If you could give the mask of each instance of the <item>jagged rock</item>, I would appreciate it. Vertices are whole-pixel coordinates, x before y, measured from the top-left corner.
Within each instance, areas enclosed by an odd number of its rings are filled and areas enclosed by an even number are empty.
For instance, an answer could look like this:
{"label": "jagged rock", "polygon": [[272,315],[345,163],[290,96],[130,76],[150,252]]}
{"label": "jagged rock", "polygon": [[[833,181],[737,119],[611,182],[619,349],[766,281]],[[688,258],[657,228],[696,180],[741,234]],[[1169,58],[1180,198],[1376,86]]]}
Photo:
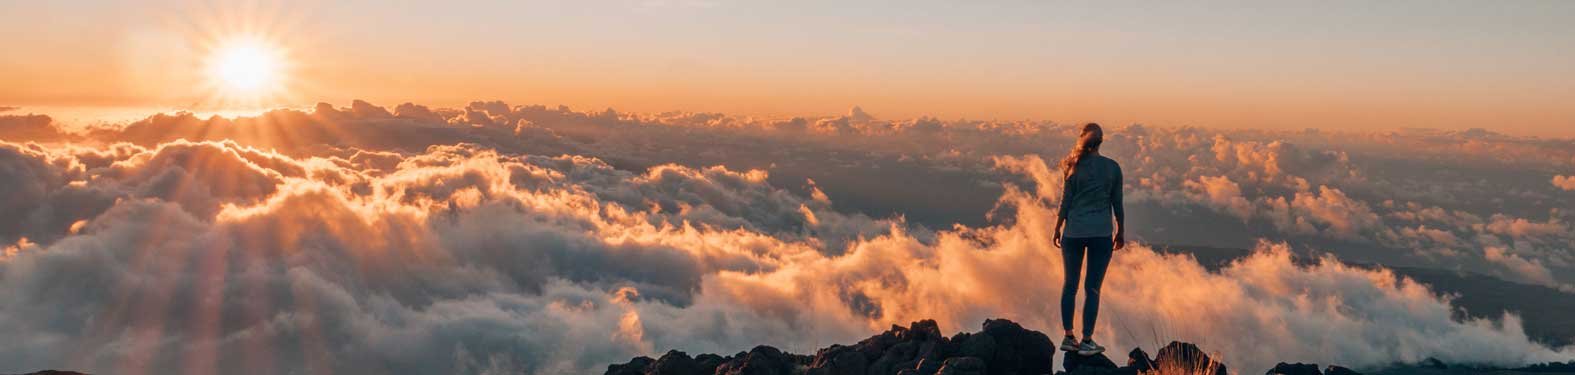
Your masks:
{"label": "jagged rock", "polygon": [[707,353],[696,356],[695,359],[701,373],[707,375],[714,374],[716,369],[727,360],[727,358],[714,354]]}
{"label": "jagged rock", "polygon": [[865,375],[869,366],[868,360],[864,354],[855,348],[841,345],[833,345],[818,352],[806,375]]}
{"label": "jagged rock", "polygon": [[715,371],[715,375],[792,375],[798,366],[798,360],[797,356],[782,352],[776,348],[762,345],[754,348],[747,352],[722,363]]}
{"label": "jagged rock", "polygon": [[1127,366],[1134,369],[1139,372],[1143,372],[1152,370],[1156,368],[1154,361],[1147,353],[1141,350],[1141,348],[1134,348],[1130,353],[1129,351]]}
{"label": "jagged rock", "polygon": [[1188,343],[1173,341],[1158,351],[1155,360],[1156,365],[1162,370],[1171,369],[1186,371],[1190,373],[1216,375],[1228,375],[1228,371],[1225,365],[1214,360],[1195,345]]}
{"label": "jagged rock", "polygon": [[646,371],[655,360],[645,356],[640,356],[632,359],[628,362],[623,364],[610,364],[605,374],[608,375],[644,375]]}
{"label": "jagged rock", "polygon": [[934,374],[943,366],[944,359],[938,358],[926,358],[921,360],[915,369],[917,374],[921,374],[925,375]]}
{"label": "jagged rock", "polygon": [[647,368],[645,375],[686,375],[708,373],[703,371],[699,363],[698,363],[686,353],[678,350],[670,350],[658,359]]}
{"label": "jagged rock", "polygon": [[899,363],[907,361],[913,358],[916,354],[918,348],[916,343],[911,341],[901,341],[892,345],[877,359],[869,365],[869,372],[873,374],[888,374],[893,373],[900,368],[898,367]]}
{"label": "jagged rock", "polygon": [[1281,362],[1267,372],[1266,375],[1324,375],[1317,364],[1307,364],[1301,363],[1289,364]]}
{"label": "jagged rock", "polygon": [[1069,373],[1075,373],[1104,370],[1109,369],[1114,369],[1118,367],[1114,362],[1102,353],[1086,356],[1073,352],[1065,352],[1063,359],[1063,367]]}
{"label": "jagged rock", "polygon": [[1002,319],[986,320],[982,330],[978,335],[989,336],[994,343],[994,352],[975,356],[987,363],[987,373],[993,375],[1022,374],[1044,374],[1053,373],[1053,357],[1056,350],[1049,337],[1040,332],[1024,329],[1017,323]]}
{"label": "jagged rock", "polygon": [[954,357],[946,360],[935,375],[983,375],[987,369],[987,366],[982,358],[965,356],[963,357]]}
{"label": "jagged rock", "polygon": [[1324,371],[1324,375],[1362,375],[1362,374],[1348,368],[1340,366],[1335,365],[1331,365]]}
{"label": "jagged rock", "polygon": [[1064,375],[1136,375],[1140,371],[1131,367],[1118,367],[1116,363],[1102,353],[1086,356],[1071,352],[1066,352],[1063,358]]}

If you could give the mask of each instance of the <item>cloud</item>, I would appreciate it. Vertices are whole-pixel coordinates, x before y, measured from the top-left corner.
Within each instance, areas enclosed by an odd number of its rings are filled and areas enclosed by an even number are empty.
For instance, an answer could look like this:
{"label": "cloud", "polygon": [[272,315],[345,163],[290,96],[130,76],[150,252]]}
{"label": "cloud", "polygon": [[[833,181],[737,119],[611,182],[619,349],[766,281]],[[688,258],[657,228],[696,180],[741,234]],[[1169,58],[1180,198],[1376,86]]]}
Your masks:
{"label": "cloud", "polygon": [[[30,114],[26,115],[0,115],[0,140],[21,141],[58,141],[72,138],[58,127],[50,116],[38,114]],[[16,109],[14,107],[0,107],[0,112],[5,112]]]}
{"label": "cloud", "polygon": [[1558,175],[1553,177],[1552,182],[1553,185],[1561,189],[1569,191],[1575,191],[1575,176],[1568,176]]}
{"label": "cloud", "polygon": [[[387,149],[337,145],[307,156],[268,151],[233,141],[174,141],[145,145],[0,145],[5,210],[24,220],[2,222],[9,246],[0,267],[0,333],[0,372],[56,367],[118,373],[261,373],[306,372],[372,373],[593,372],[612,362],[673,348],[697,352],[734,352],[760,343],[799,351],[857,339],[892,324],[933,317],[949,332],[971,327],[985,317],[1008,317],[1040,330],[1054,330],[1060,266],[1048,241],[1059,178],[1041,158],[1033,155],[993,157],[989,166],[1004,173],[993,212],[999,224],[929,229],[896,217],[884,219],[832,209],[841,202],[815,179],[801,195],[778,187],[767,170],[660,163],[630,171],[593,156],[514,154],[480,143],[434,145],[412,152],[404,140],[355,145],[401,144]],[[1513,364],[1568,359],[1572,352],[1532,343],[1514,315],[1458,320],[1449,299],[1381,268],[1357,268],[1325,256],[1308,265],[1292,261],[1292,245],[1263,241],[1253,255],[1211,272],[1187,256],[1159,253],[1140,243],[1116,256],[1098,338],[1119,348],[1171,339],[1201,341],[1236,367],[1255,369],[1283,360],[1372,366],[1435,357],[1454,362]],[[1196,188],[1176,198],[1211,203],[1258,219],[1282,203],[1284,220],[1337,238],[1363,238],[1386,226],[1374,207],[1337,188],[1293,192],[1290,199],[1252,194],[1234,179],[1259,183],[1267,168],[1206,164],[1213,175],[1176,181]],[[1487,215],[1478,232],[1516,245],[1482,254],[1511,269],[1551,264],[1533,256],[1569,231],[1562,221]],[[413,126],[365,108],[276,115],[331,119],[338,125],[366,115],[393,122],[375,126]],[[1416,209],[1415,220],[1454,221],[1445,209]],[[535,111],[482,103],[473,109],[491,115]],[[173,119],[188,125],[213,124],[211,120]],[[132,126],[164,126],[168,118]],[[623,115],[590,115],[605,122]]]}

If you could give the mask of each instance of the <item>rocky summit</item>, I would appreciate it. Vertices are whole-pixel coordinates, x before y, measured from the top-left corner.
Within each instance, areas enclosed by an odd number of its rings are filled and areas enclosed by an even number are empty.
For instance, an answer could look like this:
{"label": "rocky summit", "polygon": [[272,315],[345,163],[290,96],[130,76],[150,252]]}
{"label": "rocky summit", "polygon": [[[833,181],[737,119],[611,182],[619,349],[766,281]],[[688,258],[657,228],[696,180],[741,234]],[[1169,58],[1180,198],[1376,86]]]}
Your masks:
{"label": "rocky summit", "polygon": [[[812,356],[786,353],[769,346],[761,346],[729,356],[706,354],[695,356],[679,351],[670,351],[658,358],[638,357],[626,363],[609,365],[607,375],[867,375],[986,375],[1029,374],[1104,375],[1128,374],[1181,375],[1229,375],[1226,367],[1193,344],[1173,342],[1159,349],[1154,357],[1139,349],[1131,350],[1124,364],[1118,364],[1103,354],[1085,356],[1069,353],[1063,354],[1061,368],[1054,367],[1056,349],[1049,336],[1004,319],[985,320],[979,332],[961,332],[949,337],[943,336],[934,320],[913,321],[908,327],[897,326],[852,345],[834,345],[819,350]],[[1307,366],[1284,365],[1297,374],[1306,373]],[[1313,365],[1313,373],[1322,373]]]}
{"label": "rocky summit", "polygon": [[984,321],[981,332],[965,332],[949,337],[943,336],[934,320],[913,321],[908,327],[894,326],[889,330],[851,345],[834,345],[821,349],[813,356],[794,355],[768,346],[758,346],[751,350],[724,357],[710,354],[692,357],[681,351],[669,351],[660,358],[638,357],[627,363],[609,365],[606,375],[687,375],[691,374],[762,375],[848,375],[852,374],[965,375],[1052,374],[1055,349],[1048,336],[1003,318]]}

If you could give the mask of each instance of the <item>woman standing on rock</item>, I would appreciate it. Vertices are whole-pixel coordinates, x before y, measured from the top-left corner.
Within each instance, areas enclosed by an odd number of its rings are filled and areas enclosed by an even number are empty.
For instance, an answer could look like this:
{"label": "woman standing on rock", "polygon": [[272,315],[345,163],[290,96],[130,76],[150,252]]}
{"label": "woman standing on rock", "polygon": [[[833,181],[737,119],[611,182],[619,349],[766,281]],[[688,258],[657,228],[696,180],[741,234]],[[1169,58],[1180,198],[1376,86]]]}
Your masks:
{"label": "woman standing on rock", "polygon": [[[1059,349],[1084,355],[1095,355],[1106,349],[1094,342],[1091,338],[1097,317],[1101,284],[1114,251],[1124,247],[1124,213],[1122,199],[1122,173],[1118,163],[1098,153],[1103,140],[1103,130],[1098,124],[1090,123],[1083,126],[1075,146],[1061,164],[1064,180],[1064,185],[1054,235],[1055,246],[1061,248],[1065,272],[1061,301],[1062,324],[1066,334]],[[1086,296],[1083,314],[1082,340],[1078,341],[1073,330],[1076,295],[1086,253],[1087,277],[1084,286]]]}

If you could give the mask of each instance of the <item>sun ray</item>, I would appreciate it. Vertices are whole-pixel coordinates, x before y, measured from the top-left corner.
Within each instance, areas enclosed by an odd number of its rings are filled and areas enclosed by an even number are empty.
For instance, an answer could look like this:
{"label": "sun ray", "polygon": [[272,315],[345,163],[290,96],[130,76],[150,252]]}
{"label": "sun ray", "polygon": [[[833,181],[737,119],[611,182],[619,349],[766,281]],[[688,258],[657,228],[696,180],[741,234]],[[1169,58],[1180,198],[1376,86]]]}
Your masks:
{"label": "sun ray", "polygon": [[234,6],[211,5],[205,9],[172,16],[170,20],[187,39],[193,56],[189,70],[193,72],[194,96],[186,109],[196,111],[256,112],[300,104],[302,80],[298,78],[297,49],[305,41],[292,33],[303,17],[280,4],[245,2]]}

